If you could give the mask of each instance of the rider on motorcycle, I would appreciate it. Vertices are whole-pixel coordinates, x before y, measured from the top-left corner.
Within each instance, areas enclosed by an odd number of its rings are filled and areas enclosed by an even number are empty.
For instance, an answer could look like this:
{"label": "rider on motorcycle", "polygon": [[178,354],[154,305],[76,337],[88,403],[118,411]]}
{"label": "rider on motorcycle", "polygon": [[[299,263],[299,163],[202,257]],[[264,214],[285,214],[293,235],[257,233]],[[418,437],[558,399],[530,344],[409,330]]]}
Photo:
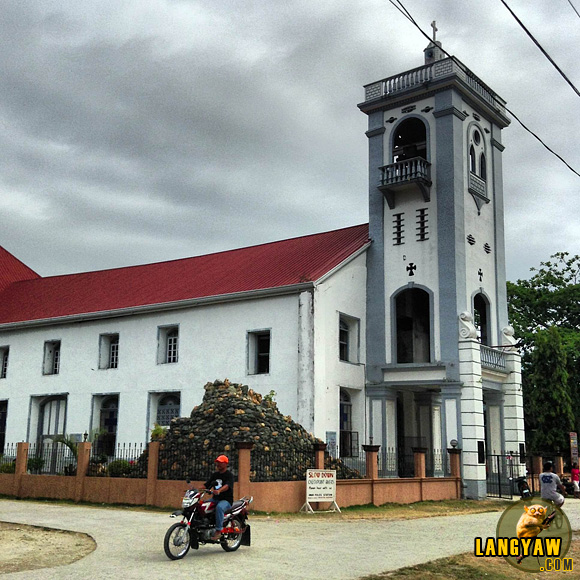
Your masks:
{"label": "rider on motorcycle", "polygon": [[216,505],[215,516],[216,530],[211,539],[216,541],[220,538],[223,525],[224,515],[225,511],[231,507],[233,503],[234,476],[228,469],[229,462],[228,457],[224,455],[219,455],[215,461],[216,470],[211,476],[209,480],[205,483],[205,487],[210,490],[213,496],[212,500]]}

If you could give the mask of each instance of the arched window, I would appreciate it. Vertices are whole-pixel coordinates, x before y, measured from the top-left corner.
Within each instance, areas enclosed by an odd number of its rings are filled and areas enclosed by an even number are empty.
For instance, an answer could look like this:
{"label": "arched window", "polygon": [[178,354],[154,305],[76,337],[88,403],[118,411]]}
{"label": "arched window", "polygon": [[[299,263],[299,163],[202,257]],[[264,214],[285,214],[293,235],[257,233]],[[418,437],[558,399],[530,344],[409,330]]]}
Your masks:
{"label": "arched window", "polygon": [[469,158],[470,170],[472,173],[476,173],[476,159],[475,150],[473,146],[471,146],[469,152]]}
{"label": "arched window", "polygon": [[430,362],[430,314],[429,293],[419,289],[409,289],[398,294],[396,298],[396,327],[397,363],[413,363]]}
{"label": "arched window", "polygon": [[480,176],[485,182],[487,178],[486,161],[485,154],[481,152],[480,159]]}
{"label": "arched window", "polygon": [[45,443],[52,443],[57,435],[63,435],[65,432],[65,424],[67,400],[63,395],[56,397],[50,397],[46,399],[41,403],[39,411],[38,436],[38,440],[41,445]]}
{"label": "arched window", "polygon": [[413,117],[404,121],[396,128],[393,143],[393,162],[420,157],[427,160],[426,126],[420,119]]}
{"label": "arched window", "polygon": [[490,336],[489,327],[489,302],[483,294],[479,293],[474,298],[474,324],[477,330],[479,342],[484,345],[489,345]]}
{"label": "arched window", "polygon": [[156,423],[161,426],[169,426],[172,419],[179,416],[180,410],[180,398],[178,394],[164,395],[159,401],[156,418]]}

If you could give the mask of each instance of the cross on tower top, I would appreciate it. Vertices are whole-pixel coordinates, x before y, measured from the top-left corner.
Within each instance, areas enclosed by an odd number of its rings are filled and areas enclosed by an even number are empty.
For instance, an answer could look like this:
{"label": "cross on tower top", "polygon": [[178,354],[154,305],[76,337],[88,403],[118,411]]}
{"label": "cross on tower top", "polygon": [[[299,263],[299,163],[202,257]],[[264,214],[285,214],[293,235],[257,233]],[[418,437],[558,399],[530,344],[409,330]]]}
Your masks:
{"label": "cross on tower top", "polygon": [[438,30],[438,28],[436,26],[436,20],[432,21],[431,26],[433,29],[433,40],[435,43],[436,39],[436,33]]}

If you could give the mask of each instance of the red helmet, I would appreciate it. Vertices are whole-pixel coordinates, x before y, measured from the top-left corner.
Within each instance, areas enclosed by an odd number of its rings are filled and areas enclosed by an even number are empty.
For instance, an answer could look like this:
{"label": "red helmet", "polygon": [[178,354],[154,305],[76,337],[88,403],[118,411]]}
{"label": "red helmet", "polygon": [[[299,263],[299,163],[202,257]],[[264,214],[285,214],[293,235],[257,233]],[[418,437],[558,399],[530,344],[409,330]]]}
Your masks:
{"label": "red helmet", "polygon": [[216,458],[215,463],[223,463],[228,464],[229,462],[229,461],[228,457],[224,455],[221,455]]}

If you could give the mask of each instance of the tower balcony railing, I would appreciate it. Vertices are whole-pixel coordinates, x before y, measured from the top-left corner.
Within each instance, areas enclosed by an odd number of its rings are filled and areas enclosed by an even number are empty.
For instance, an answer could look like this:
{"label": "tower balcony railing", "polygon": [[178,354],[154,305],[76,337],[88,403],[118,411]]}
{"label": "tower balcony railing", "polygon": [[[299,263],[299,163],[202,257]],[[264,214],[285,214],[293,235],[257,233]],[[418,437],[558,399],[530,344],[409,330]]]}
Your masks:
{"label": "tower balcony railing", "polygon": [[431,174],[430,170],[431,164],[422,157],[415,157],[400,161],[381,167],[381,178],[378,188],[384,195],[391,209],[395,208],[395,193],[399,190],[405,190],[413,187],[418,188],[421,192],[425,201],[430,201]]}
{"label": "tower balcony railing", "polygon": [[411,181],[420,179],[431,184],[430,175],[430,163],[421,157],[415,157],[387,165],[380,168],[382,173],[381,182],[381,186],[390,186],[404,184]]}
{"label": "tower balcony railing", "polygon": [[501,350],[490,347],[482,344],[480,347],[481,365],[486,368],[506,372],[507,370],[506,354]]}
{"label": "tower balcony railing", "polygon": [[455,76],[459,78],[488,103],[505,115],[505,101],[493,91],[459,61],[454,57],[440,60],[387,78],[365,86],[365,102],[376,99],[401,93],[430,82],[447,77]]}

